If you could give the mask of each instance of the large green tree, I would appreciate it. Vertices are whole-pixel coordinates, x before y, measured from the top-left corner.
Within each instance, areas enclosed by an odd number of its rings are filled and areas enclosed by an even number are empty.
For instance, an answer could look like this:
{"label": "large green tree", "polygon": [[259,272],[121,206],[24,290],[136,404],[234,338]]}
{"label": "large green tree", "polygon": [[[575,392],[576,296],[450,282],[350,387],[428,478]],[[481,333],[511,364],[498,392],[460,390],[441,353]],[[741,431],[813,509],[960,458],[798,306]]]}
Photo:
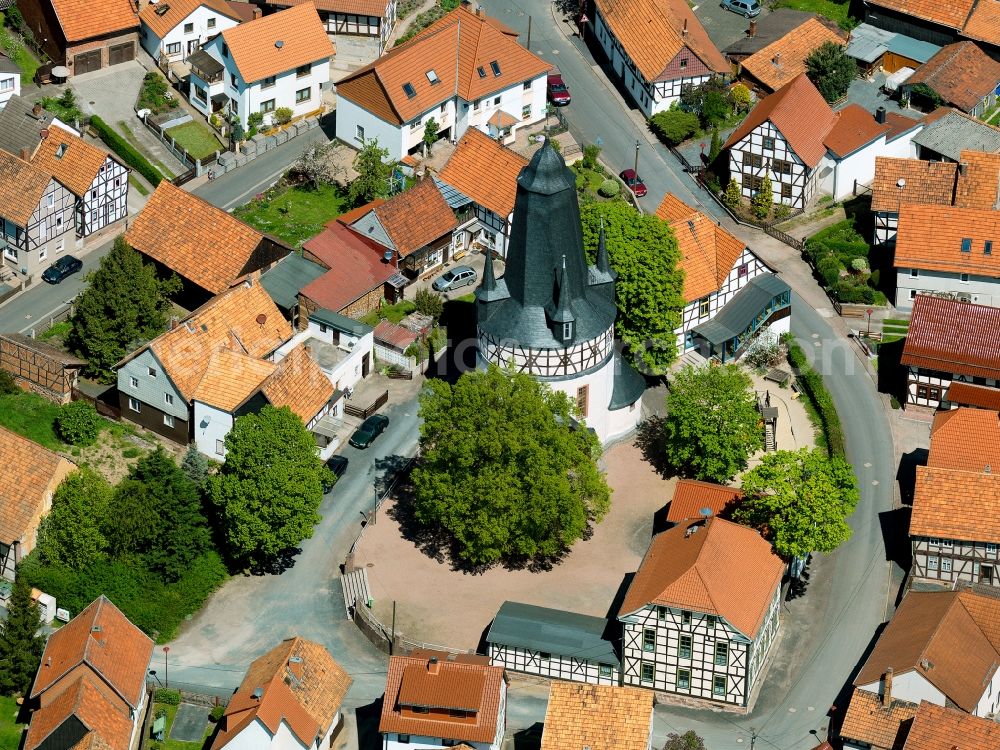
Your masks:
{"label": "large green tree", "polygon": [[743,370],[732,364],[697,368],[691,366],[683,367],[671,380],[666,402],[667,414],[664,421],[664,445],[668,462],[679,471],[700,480],[723,482],[730,479],[746,467],[749,456],[762,447],[762,429],[750,378]]}
{"label": "large green tree", "polygon": [[850,84],[858,75],[858,68],[855,60],[847,54],[844,45],[827,41],[813,51],[806,59],[806,74],[827,102],[833,103],[846,95]]}
{"label": "large green tree", "polygon": [[662,750],[706,750],[704,740],[692,730],[688,730],[683,734],[672,732],[668,734]]}
{"label": "large green tree", "polygon": [[676,238],[670,226],[655,216],[641,215],[624,201],[584,203],[581,207],[583,238],[591,263],[595,261],[601,224],[603,219],[610,262],[617,274],[616,297],[618,312],[615,332],[629,348],[636,361],[652,374],[662,374],[677,356],[675,329],[681,325],[683,305],[683,272],[676,267],[680,258]]}
{"label": "large green tree", "polygon": [[601,448],[592,432],[573,426],[573,406],[565,394],[555,392],[528,375],[511,373],[492,367],[486,372],[465,372],[454,385],[432,379],[420,397],[421,433],[421,460],[413,472],[416,518],[425,525],[444,528],[456,541],[460,558],[474,565],[489,565],[500,561],[556,556],[583,535],[591,521],[600,521],[609,507],[610,491],[594,460]]}
{"label": "large green tree", "polygon": [[316,443],[299,418],[286,407],[276,408],[266,405],[260,412],[240,416],[225,439],[226,459],[219,473],[207,479],[208,496],[220,515],[218,521],[228,554],[234,562],[252,565],[267,564],[313,535],[313,526],[320,521],[318,509],[323,496],[323,482],[333,483],[333,476],[319,458]]}
{"label": "large green tree", "polygon": [[780,451],[765,455],[761,463],[743,476],[742,487],[745,499],[734,512],[734,519],[762,530],[772,542],[777,552],[783,556],[804,558],[813,552],[830,552],[850,538],[851,530],[847,520],[859,501],[857,481],[850,464],[838,457],[829,457],[819,449],[795,451]]}
{"label": "large green tree", "polygon": [[358,175],[349,185],[349,198],[353,204],[358,205],[369,202],[377,198],[384,198],[388,196],[389,190],[389,181],[392,171],[392,164],[387,162],[389,155],[388,149],[379,147],[378,138],[362,141],[362,147],[355,157],[353,166]]}
{"label": "large green tree", "polygon": [[107,383],[113,379],[112,366],[142,342],[150,340],[165,329],[169,308],[168,296],[181,288],[180,280],[175,275],[166,280],[158,279],[154,265],[143,262],[141,256],[125,242],[123,235],[118,235],[110,251],[101,259],[99,268],[87,275],[88,286],[76,302],[68,344],[88,361],[87,372]]}
{"label": "large green tree", "polygon": [[112,496],[112,488],[106,480],[91,469],[83,468],[69,474],[59,486],[53,498],[51,511],[44,517],[39,527],[38,553],[45,562],[60,565],[79,572],[93,562],[104,557],[108,544],[102,528]]}
{"label": "large green tree", "polygon": [[0,624],[0,694],[11,696],[27,694],[39,665],[46,639],[38,633],[41,623],[39,606],[31,597],[31,586],[22,576],[16,576],[7,606],[7,616]]}

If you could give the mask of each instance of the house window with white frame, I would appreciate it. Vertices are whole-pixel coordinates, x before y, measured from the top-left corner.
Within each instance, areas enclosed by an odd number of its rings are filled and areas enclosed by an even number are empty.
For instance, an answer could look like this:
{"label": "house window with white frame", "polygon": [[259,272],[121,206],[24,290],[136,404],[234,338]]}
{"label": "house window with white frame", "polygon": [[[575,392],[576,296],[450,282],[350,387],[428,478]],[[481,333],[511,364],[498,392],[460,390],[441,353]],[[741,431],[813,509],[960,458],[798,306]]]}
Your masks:
{"label": "house window with white frame", "polygon": [[44,246],[39,249],[39,261],[44,261],[47,257],[47,248],[48,247]]}
{"label": "house window with white frame", "polygon": [[169,393],[164,393],[164,400],[165,404],[170,405],[174,405],[174,396]]}
{"label": "house window with white frame", "polygon": [[5,93],[11,91],[13,91],[14,87],[15,80],[12,76],[11,78],[6,78],[0,79],[0,93]]}
{"label": "house window with white frame", "polygon": [[166,53],[169,55],[180,54],[182,45],[179,41],[175,43],[168,43],[166,46]]}
{"label": "house window with white frame", "polygon": [[728,643],[720,641],[715,644],[714,655],[714,664],[720,666],[728,666],[729,656],[729,652]]}
{"label": "house window with white frame", "polygon": [[933,570],[937,570],[939,566],[939,558],[936,556],[929,556],[927,559],[927,565],[928,569]]}
{"label": "house window with white frame", "polygon": [[139,386],[139,382],[137,377],[131,375],[130,380],[130,386],[133,388],[138,388]]}
{"label": "house window with white frame", "polygon": [[48,209],[54,207],[54,193],[48,193],[45,197],[45,204]]}
{"label": "house window with white frame", "polygon": [[61,237],[56,243],[54,247],[55,253],[58,254],[62,252],[65,248],[65,240]]}
{"label": "house window with white frame", "polygon": [[128,406],[130,410],[137,413],[141,413],[141,403],[137,399],[129,397],[128,402]]}
{"label": "house window with white frame", "polygon": [[216,26],[216,18],[212,17],[207,19],[206,24],[206,28],[209,29],[214,29]]}
{"label": "house window with white frame", "polygon": [[224,455],[225,451],[224,440],[218,439],[216,441],[216,447],[215,451],[217,455]]}
{"label": "house window with white frame", "polygon": [[163,424],[167,427],[172,429],[175,425],[175,419],[172,415],[164,414],[163,417]]}

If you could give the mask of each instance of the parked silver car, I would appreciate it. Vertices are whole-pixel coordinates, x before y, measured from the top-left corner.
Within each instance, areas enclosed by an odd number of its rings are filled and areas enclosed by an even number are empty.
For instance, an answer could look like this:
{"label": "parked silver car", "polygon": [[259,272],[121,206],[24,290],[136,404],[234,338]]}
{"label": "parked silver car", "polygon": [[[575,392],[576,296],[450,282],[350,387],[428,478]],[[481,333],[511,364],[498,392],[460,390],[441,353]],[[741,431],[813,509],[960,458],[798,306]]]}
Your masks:
{"label": "parked silver car", "polygon": [[761,11],[761,3],[757,0],[721,0],[721,7],[749,18],[758,16]]}
{"label": "parked silver car", "polygon": [[471,266],[459,265],[445,272],[433,282],[432,286],[435,291],[442,292],[449,291],[460,287],[474,284],[477,279],[477,273]]}

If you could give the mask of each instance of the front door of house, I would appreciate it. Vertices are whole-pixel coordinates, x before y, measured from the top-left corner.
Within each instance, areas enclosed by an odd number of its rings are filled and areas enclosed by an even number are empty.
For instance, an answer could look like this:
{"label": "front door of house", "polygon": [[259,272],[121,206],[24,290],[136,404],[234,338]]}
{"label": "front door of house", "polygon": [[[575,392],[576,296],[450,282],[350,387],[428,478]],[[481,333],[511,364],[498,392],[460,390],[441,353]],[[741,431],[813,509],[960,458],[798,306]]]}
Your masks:
{"label": "front door of house", "polygon": [[198,50],[199,46],[199,39],[194,39],[187,42],[187,51],[185,57],[185,59],[191,55]]}
{"label": "front door of house", "polygon": [[364,353],[362,361],[362,377],[365,378],[369,375],[370,367],[370,353]]}

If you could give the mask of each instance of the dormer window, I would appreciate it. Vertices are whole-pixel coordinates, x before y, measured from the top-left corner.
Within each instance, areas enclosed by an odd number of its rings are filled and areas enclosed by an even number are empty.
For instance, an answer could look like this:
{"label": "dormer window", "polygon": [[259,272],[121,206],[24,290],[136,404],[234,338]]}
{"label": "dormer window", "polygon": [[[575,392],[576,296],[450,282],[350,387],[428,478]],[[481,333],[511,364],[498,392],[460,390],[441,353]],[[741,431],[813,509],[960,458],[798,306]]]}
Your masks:
{"label": "dormer window", "polygon": [[426,71],[426,76],[431,85],[435,85],[440,83],[440,79],[436,73],[437,72],[433,69]]}
{"label": "dormer window", "polygon": [[972,242],[971,238],[963,238],[961,241],[961,253],[971,253],[972,246]]}
{"label": "dormer window", "polygon": [[495,60],[490,62],[490,66],[493,73],[494,77],[500,77],[501,73],[500,67],[498,61]]}
{"label": "dormer window", "polygon": [[477,72],[479,76],[480,79],[486,78],[486,72],[484,67],[482,66],[478,66],[477,68]]}
{"label": "dormer window", "polygon": [[57,159],[61,159],[65,154],[68,148],[67,144],[62,143],[58,145],[55,155]]}
{"label": "dormer window", "polygon": [[408,99],[413,99],[416,95],[416,91],[411,82],[405,82],[402,87],[404,92]]}
{"label": "dormer window", "polygon": [[565,342],[573,338],[573,321],[562,323],[562,337]]}

